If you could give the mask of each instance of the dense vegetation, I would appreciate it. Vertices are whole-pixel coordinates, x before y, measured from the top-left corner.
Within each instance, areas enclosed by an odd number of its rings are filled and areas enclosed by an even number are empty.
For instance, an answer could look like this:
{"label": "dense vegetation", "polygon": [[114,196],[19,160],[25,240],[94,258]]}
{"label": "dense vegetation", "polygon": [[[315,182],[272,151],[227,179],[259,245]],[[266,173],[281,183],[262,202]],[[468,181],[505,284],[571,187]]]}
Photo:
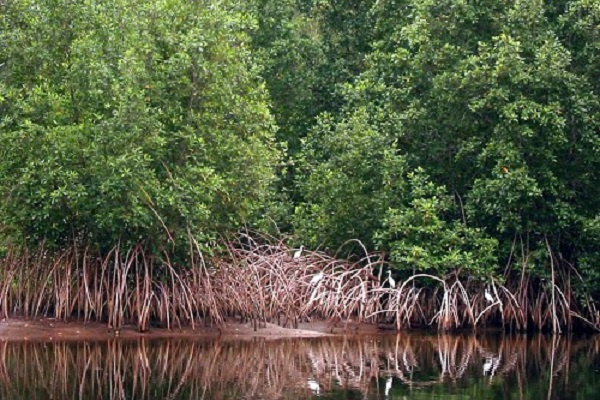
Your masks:
{"label": "dense vegetation", "polygon": [[0,180],[3,196],[1,208],[2,223],[9,237],[35,245],[44,241],[56,247],[77,237],[110,249],[118,239],[132,244],[144,238],[163,245],[187,235],[188,230],[203,241],[215,238],[217,232],[235,230],[265,205],[279,155],[274,138],[274,123],[268,107],[268,97],[250,49],[248,31],[255,22],[244,13],[197,2],[161,1],[74,2],[38,1],[12,1],[2,5],[0,68],[1,152]]}
{"label": "dense vegetation", "polygon": [[[14,0],[0,3],[0,235],[3,247],[63,249],[75,242],[107,254],[117,242],[131,246],[142,242],[149,250],[187,258],[192,241],[204,253],[245,227],[293,237],[296,243],[333,252],[350,239],[358,239],[370,251],[383,251],[399,279],[418,273],[488,284],[494,280],[506,284],[520,303],[564,309],[561,324],[570,325],[571,308],[600,328],[596,299],[600,297],[600,3],[595,0],[373,0],[122,1],[92,1]],[[360,246],[346,245],[345,251],[361,253]],[[554,331],[560,321],[549,319]]]}

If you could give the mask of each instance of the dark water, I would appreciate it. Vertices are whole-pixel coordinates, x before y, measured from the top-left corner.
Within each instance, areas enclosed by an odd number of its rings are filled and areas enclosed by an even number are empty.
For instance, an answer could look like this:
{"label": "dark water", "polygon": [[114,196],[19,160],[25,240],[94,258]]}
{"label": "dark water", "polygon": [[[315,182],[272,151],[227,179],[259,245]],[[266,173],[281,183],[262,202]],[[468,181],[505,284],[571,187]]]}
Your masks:
{"label": "dark water", "polygon": [[600,399],[600,338],[583,339],[543,336],[485,336],[401,334],[358,338],[315,339],[266,341],[258,340],[240,342],[179,340],[42,343],[18,342],[0,342],[0,395],[2,399],[304,399],[432,399]]}

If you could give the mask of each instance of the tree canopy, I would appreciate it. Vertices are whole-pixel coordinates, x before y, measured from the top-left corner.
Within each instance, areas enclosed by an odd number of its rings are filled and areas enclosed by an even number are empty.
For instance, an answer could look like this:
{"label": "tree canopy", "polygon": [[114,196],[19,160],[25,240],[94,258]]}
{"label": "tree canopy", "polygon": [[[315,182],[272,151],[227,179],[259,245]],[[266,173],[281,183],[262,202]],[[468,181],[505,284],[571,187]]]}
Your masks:
{"label": "tree canopy", "polygon": [[[598,216],[599,111],[597,70],[599,9],[597,3],[586,1],[541,2],[416,1],[379,1],[370,11],[373,24],[373,41],[364,67],[347,87],[341,112],[332,117],[322,117],[307,136],[300,160],[303,166],[296,179],[303,198],[296,210],[296,226],[309,240],[334,247],[348,237],[357,237],[390,252],[401,268],[446,265],[446,270],[468,268],[470,256],[489,265],[516,262],[515,246],[523,244],[527,258],[550,243],[565,263],[574,265],[594,253],[598,237],[594,230]],[[449,262],[451,253],[463,254]]]}
{"label": "tree canopy", "polygon": [[149,0],[102,2],[87,0],[65,2],[18,0],[0,3],[0,212],[3,235],[34,243],[46,240],[58,244],[76,235],[106,246],[118,239],[151,240],[165,245],[191,233],[206,241],[244,226],[266,227],[273,222],[299,242],[333,251],[349,239],[359,239],[371,250],[384,250],[396,270],[465,273],[479,277],[520,275],[524,270],[543,280],[549,274],[548,259],[557,260],[562,272],[582,275],[581,290],[598,290],[600,253],[600,4],[593,0],[457,0],[301,1],[293,0],[205,1]]}
{"label": "tree canopy", "polygon": [[165,246],[190,232],[204,240],[214,239],[219,232],[238,229],[244,223],[255,220],[267,202],[280,152],[275,140],[275,125],[269,109],[269,98],[251,50],[249,32],[257,26],[254,18],[224,2],[196,1],[71,1],[67,2],[19,0],[1,3],[0,27],[0,183],[2,224],[8,235],[36,244],[43,240],[58,246],[77,236],[107,247],[119,240],[130,242],[149,240]]}

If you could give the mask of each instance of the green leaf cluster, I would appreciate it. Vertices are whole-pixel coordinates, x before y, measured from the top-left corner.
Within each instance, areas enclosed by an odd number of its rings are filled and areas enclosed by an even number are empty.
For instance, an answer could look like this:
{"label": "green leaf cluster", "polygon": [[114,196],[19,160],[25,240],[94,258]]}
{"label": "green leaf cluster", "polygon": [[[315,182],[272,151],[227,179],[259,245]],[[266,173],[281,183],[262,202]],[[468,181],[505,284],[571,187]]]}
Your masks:
{"label": "green leaf cluster", "polygon": [[146,239],[160,246],[177,244],[190,232],[204,241],[257,219],[269,198],[280,156],[266,90],[251,52],[249,32],[256,24],[255,18],[226,2],[163,0],[94,1],[17,0],[0,3],[0,212],[5,235],[35,245],[44,241],[58,247],[75,237],[103,246],[111,246],[118,241],[135,242]]}
{"label": "green leaf cluster", "polygon": [[541,280],[549,275],[549,246],[562,272],[575,271],[583,277],[582,290],[597,291],[600,239],[600,8],[595,0],[381,0],[245,1],[118,0],[108,3],[91,0],[17,0],[0,3],[0,220],[2,235],[33,244],[45,241],[59,246],[74,236],[105,245],[121,240],[149,240],[164,246],[193,233],[204,243],[247,224],[264,227],[269,220],[306,245],[334,250],[350,239],[359,239],[370,249],[386,250],[397,269],[443,274],[462,271],[479,276],[519,274],[523,265]]}
{"label": "green leaf cluster", "polygon": [[[343,92],[343,102],[338,115],[322,117],[307,137],[298,160],[303,166],[297,173],[297,189],[300,193],[295,218],[296,232],[303,240],[332,247],[353,236],[390,252],[398,267],[441,272],[466,268],[476,274],[503,273],[499,268],[508,265],[518,272],[523,261],[531,261],[540,277],[549,267],[546,240],[565,269],[581,265],[581,271],[590,274],[597,262],[598,232],[595,228],[599,214],[600,110],[598,77],[600,9],[595,1],[476,1],[389,0],[374,2],[366,14],[371,22],[370,44],[361,66]],[[387,176],[393,177],[394,188],[388,186]],[[402,162],[388,164],[389,157]]]}

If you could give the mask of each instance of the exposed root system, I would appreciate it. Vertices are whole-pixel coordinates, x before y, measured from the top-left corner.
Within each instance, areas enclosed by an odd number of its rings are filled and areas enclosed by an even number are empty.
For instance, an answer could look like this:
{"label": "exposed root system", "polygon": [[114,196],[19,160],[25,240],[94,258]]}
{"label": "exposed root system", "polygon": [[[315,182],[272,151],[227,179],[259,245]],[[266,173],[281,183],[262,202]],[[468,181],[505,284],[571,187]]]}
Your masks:
{"label": "exposed root system", "polygon": [[585,313],[579,310],[564,276],[536,289],[524,276],[518,285],[504,285],[492,279],[487,283],[461,278],[454,274],[443,277],[417,273],[394,285],[383,272],[386,267],[383,255],[366,253],[363,259],[347,260],[332,257],[317,251],[304,251],[297,258],[284,242],[242,235],[236,242],[228,244],[228,256],[206,261],[194,240],[190,239],[190,256],[185,265],[171,261],[168,252],[151,256],[142,245],[127,249],[116,246],[105,256],[77,246],[52,254],[44,250],[32,254],[26,251],[10,250],[0,262],[0,313],[2,317],[20,316],[28,318],[51,317],[65,320],[75,318],[85,321],[106,322],[110,329],[133,323],[141,331],[147,330],[151,323],[168,328],[187,326],[195,327],[199,323],[220,325],[229,319],[252,321],[255,330],[269,322],[296,328],[299,322],[314,319],[332,320],[334,324],[343,321],[389,324],[397,329],[432,325],[442,330],[498,325],[511,330],[537,329],[558,332],[572,329],[575,322],[600,330],[600,316],[589,298],[585,299]]}

